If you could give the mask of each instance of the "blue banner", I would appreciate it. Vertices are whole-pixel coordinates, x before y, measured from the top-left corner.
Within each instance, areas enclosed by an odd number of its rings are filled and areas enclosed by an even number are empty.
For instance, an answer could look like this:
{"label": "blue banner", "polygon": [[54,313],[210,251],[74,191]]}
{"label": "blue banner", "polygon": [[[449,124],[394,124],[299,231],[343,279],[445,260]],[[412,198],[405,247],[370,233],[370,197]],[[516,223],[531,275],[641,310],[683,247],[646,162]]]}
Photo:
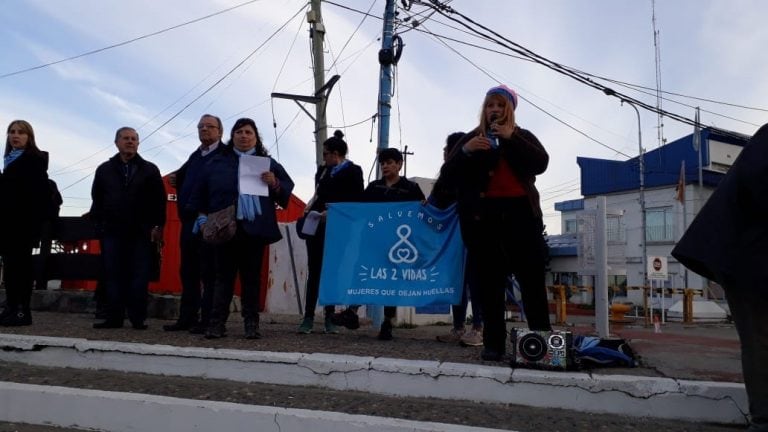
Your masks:
{"label": "blue banner", "polygon": [[455,207],[444,210],[417,202],[396,202],[392,203],[341,203],[329,205],[327,220],[323,266],[321,275],[319,301],[321,305],[348,304],[369,304],[395,306],[423,306],[437,304],[458,304],[461,300],[464,264],[464,249]]}

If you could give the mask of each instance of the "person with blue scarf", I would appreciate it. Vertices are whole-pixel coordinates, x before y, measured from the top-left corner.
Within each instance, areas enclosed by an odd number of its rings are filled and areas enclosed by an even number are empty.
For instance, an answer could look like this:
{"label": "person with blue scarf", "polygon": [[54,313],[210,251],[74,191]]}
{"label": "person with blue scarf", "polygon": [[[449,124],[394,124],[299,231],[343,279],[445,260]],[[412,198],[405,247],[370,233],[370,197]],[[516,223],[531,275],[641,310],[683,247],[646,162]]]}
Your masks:
{"label": "person with blue scarf", "polygon": [[[308,258],[308,274],[306,288],[306,296],[304,317],[298,329],[299,334],[310,334],[313,330],[315,310],[319,294],[320,277],[325,239],[325,216],[328,203],[340,202],[354,202],[360,200],[363,190],[363,177],[361,168],[346,158],[348,148],[347,144],[343,139],[344,134],[337,129],[334,135],[323,143],[323,153],[324,165],[319,166],[315,178],[316,191],[305,212],[316,211],[322,214],[322,219],[315,235],[307,238],[306,243]],[[337,327],[332,321],[335,310],[334,305],[325,305],[324,310],[324,333],[338,333]]]}
{"label": "person with blue scarf", "polygon": [[3,257],[4,275],[6,294],[6,306],[0,315],[0,326],[24,326],[32,324],[30,308],[33,280],[33,270],[32,249],[38,245],[43,224],[47,216],[50,199],[47,170],[48,154],[37,147],[32,126],[24,120],[14,120],[8,126],[3,168],[3,172],[0,178],[0,201],[5,207],[0,213],[0,222],[5,229],[0,232],[0,253]]}
{"label": "person with blue scarf", "polygon": [[[210,340],[226,336],[226,325],[233,296],[236,276],[240,274],[242,314],[244,325],[244,336],[248,339],[258,339],[262,337],[259,327],[259,304],[261,285],[261,275],[263,256],[269,245],[283,238],[277,225],[276,206],[287,207],[294,185],[284,168],[267,153],[254,121],[248,118],[242,118],[236,121],[231,131],[229,144],[215,155],[204,166],[196,187],[186,206],[186,210],[199,215],[194,228],[196,233],[206,221],[208,214],[236,205],[237,232],[230,240],[214,245],[215,277],[212,308],[208,325],[204,336]],[[268,196],[260,196],[241,193],[239,189],[239,176],[240,158],[256,156],[269,158],[270,168],[260,176],[268,187]]]}

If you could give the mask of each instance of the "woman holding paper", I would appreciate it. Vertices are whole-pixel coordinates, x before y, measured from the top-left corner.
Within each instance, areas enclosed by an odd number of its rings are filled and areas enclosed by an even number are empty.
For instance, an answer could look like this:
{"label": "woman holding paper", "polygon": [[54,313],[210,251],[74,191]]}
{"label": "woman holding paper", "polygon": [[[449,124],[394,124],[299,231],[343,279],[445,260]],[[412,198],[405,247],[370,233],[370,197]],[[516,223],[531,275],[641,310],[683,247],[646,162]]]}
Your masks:
{"label": "woman holding paper", "polygon": [[282,238],[277,223],[275,205],[287,206],[294,184],[282,166],[268,155],[254,121],[248,117],[237,120],[231,131],[229,145],[209,161],[204,167],[201,179],[187,207],[200,215],[195,224],[195,232],[206,222],[206,215],[236,204],[237,231],[232,239],[214,246],[216,277],[210,323],[204,335],[208,340],[226,336],[226,323],[234,290],[235,279],[239,271],[241,284],[241,298],[245,337],[249,339],[260,339],[258,307],[263,254],[269,244],[276,242]]}
{"label": "woman holding paper", "polygon": [[[325,216],[327,204],[338,202],[351,202],[358,201],[363,191],[363,177],[361,168],[346,158],[348,148],[347,144],[343,139],[343,132],[336,130],[333,137],[326,140],[323,145],[323,153],[324,165],[319,166],[315,177],[316,193],[308,205],[307,212],[315,211],[321,214],[321,221],[314,235],[307,238],[306,242],[308,257],[308,276],[306,288],[306,298],[304,318],[298,330],[299,334],[308,334],[312,332],[314,323],[314,316],[319,293],[320,276],[325,238]],[[324,311],[324,332],[329,333],[339,333],[331,319],[335,308],[331,305],[326,305]]]}

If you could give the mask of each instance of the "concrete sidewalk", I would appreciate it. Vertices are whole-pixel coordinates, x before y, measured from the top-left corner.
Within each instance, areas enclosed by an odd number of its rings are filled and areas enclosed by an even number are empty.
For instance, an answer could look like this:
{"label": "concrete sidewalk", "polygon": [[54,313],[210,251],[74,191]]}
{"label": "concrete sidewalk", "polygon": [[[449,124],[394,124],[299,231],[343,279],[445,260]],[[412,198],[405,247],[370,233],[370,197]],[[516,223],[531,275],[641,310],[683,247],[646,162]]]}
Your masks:
{"label": "concrete sidewalk", "polygon": [[[376,340],[376,329],[365,328],[336,335],[295,335],[298,317],[262,315],[262,325],[266,339],[250,341],[241,338],[238,317],[231,317],[229,337],[213,341],[187,334],[163,332],[160,327],[168,320],[149,320],[150,330],[138,331],[127,328],[109,331],[92,329],[90,314],[33,313],[34,326],[0,329],[0,360],[48,366],[86,368],[291,385],[307,385],[339,390],[352,390],[405,397],[427,397],[569,409],[579,411],[730,424],[745,424],[746,397],[741,380],[738,342],[734,328],[728,324],[687,326],[672,323],[664,325],[660,333],[640,325],[612,326],[612,333],[627,340],[638,356],[641,366],[634,368],[604,368],[581,372],[551,372],[509,367],[505,364],[484,362],[479,359],[479,348],[465,348],[436,342],[435,337],[448,331],[448,326],[421,326],[410,329],[395,329],[395,340],[388,343]],[[592,334],[591,317],[571,317],[578,322],[566,328],[577,334]],[[510,326],[524,327],[520,322]]]}

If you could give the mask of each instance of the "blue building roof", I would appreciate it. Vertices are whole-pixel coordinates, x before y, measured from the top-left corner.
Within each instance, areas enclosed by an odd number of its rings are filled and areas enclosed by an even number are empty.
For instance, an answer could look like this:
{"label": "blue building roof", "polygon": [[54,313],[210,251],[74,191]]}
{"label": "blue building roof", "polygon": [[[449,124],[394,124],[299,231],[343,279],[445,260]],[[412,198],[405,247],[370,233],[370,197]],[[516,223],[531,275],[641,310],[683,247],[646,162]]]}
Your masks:
{"label": "blue building roof", "polygon": [[560,234],[558,235],[548,235],[546,239],[549,246],[549,255],[553,257],[556,256],[576,256],[578,243],[577,236],[576,234]]}
{"label": "blue building roof", "polygon": [[[677,184],[680,175],[681,161],[685,160],[685,173],[686,183],[698,181],[698,154],[693,145],[693,133],[670,143],[645,153],[644,160],[645,167],[644,186],[648,188]],[[581,192],[584,197],[639,189],[639,157],[623,161],[578,157],[577,161],[581,172]],[[750,137],[740,137],[735,134],[727,134],[705,127],[701,132],[701,142],[706,143],[709,139],[744,147]],[[703,183],[709,186],[717,186],[723,174],[704,170],[703,175]],[[709,146],[702,145],[702,164],[707,167],[710,163]],[[560,210],[556,202],[555,209]]]}
{"label": "blue building roof", "polygon": [[557,202],[554,206],[555,210],[563,212],[582,210],[584,209],[584,199],[575,199],[571,200]]}

